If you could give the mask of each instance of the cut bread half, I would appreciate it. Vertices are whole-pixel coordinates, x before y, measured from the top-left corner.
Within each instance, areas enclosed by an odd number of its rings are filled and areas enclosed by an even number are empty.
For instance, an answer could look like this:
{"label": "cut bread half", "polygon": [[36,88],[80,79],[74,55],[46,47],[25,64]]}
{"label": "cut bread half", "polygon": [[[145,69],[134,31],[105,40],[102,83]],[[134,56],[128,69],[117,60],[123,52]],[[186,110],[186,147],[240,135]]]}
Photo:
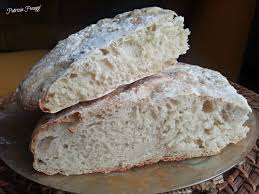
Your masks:
{"label": "cut bread half", "polygon": [[98,172],[122,171],[133,167],[157,162],[161,160],[182,160],[188,158],[213,155],[218,153],[230,143],[236,143],[246,136],[249,129],[243,125],[251,110],[245,98],[237,93],[224,76],[217,72],[196,66],[177,64],[170,69],[159,74],[144,78],[128,85],[122,86],[106,96],[94,101],[86,103],[81,103],[57,114],[51,115],[40,122],[33,133],[31,145],[31,150],[34,156],[34,161],[33,165],[36,170],[51,175],[58,173],[66,175],[91,173]]}
{"label": "cut bread half", "polygon": [[42,111],[47,112],[54,113],[78,103],[79,102],[92,100],[107,94],[121,85],[130,83],[139,79],[159,72],[163,69],[168,67],[174,64],[179,55],[185,54],[189,47],[187,42],[188,40],[189,30],[184,28],[184,18],[176,15],[176,13],[170,10],[166,10],[156,7],[151,7],[132,11],[121,14],[111,19],[104,19],[70,36],[66,39],[59,42],[55,48],[35,65],[17,89],[17,95],[19,102],[25,109],[32,110],[40,107]]}

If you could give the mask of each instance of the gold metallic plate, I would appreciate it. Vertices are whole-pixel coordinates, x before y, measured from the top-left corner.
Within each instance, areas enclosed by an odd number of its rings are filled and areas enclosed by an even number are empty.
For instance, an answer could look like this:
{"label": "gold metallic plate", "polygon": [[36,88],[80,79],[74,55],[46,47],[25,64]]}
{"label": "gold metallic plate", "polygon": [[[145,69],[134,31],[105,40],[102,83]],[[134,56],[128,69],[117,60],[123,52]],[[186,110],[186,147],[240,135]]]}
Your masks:
{"label": "gold metallic plate", "polygon": [[18,173],[25,177],[41,184],[62,190],[75,193],[88,193],[92,194],[99,193],[112,194],[121,193],[158,193],[170,191],[200,183],[206,180],[214,177],[228,170],[241,161],[252,148],[258,136],[258,126],[256,126],[256,113],[250,114],[250,118],[246,123],[251,129],[246,138],[237,144],[230,144],[227,148],[223,149],[221,153],[215,156],[191,159],[178,162],[162,162],[155,164],[142,167],[137,167],[123,173],[119,172],[107,174],[103,174],[99,173],[87,175],[73,176],[67,176],[59,175],[49,176],[39,173],[32,168],[32,155],[29,150],[29,145],[31,133],[39,117],[40,114],[24,112],[18,109],[15,104],[11,104],[5,111],[0,112],[0,157],[8,166]]}

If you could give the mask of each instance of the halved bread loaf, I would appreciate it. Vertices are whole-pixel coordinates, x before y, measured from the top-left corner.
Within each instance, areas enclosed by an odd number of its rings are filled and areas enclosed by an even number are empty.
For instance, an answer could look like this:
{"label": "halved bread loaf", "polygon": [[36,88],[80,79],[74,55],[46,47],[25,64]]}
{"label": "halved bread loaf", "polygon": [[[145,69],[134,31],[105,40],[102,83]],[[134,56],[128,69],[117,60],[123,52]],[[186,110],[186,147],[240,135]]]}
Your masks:
{"label": "halved bread loaf", "polygon": [[39,107],[45,112],[54,113],[71,106],[81,101],[87,101],[95,99],[109,93],[120,85],[127,84],[149,75],[157,73],[163,69],[172,65],[181,54],[184,54],[189,47],[187,42],[188,40],[189,30],[184,28],[183,17],[177,16],[175,12],[155,7],[151,7],[132,11],[118,15],[112,19],[104,19],[70,36],[66,39],[59,42],[55,48],[34,66],[19,87],[17,91],[17,98],[25,109],[32,110]]}
{"label": "halved bread loaf", "polygon": [[245,137],[249,129],[243,126],[244,122],[248,119],[248,115],[251,110],[245,98],[237,93],[224,76],[217,72],[199,67],[185,64],[177,64],[168,70],[156,75],[144,78],[131,84],[120,87],[113,92],[95,101],[80,104],[54,115],[50,115],[39,123],[32,136],[31,150],[34,155],[34,168],[39,171],[50,175],[58,173],[68,175],[125,170],[135,166],[157,162],[161,160],[181,160],[187,158],[212,155],[218,153],[230,143],[235,143]]}

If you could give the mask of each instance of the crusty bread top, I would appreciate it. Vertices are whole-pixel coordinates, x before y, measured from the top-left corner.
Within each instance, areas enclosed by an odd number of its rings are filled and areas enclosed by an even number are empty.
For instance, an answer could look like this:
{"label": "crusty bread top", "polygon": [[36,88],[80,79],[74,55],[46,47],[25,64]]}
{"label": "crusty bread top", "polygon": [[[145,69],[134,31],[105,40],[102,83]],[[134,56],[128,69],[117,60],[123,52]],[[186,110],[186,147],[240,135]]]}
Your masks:
{"label": "crusty bread top", "polygon": [[71,35],[66,39],[59,42],[57,46],[34,66],[17,89],[17,98],[20,103],[25,109],[32,110],[39,107],[39,101],[44,95],[53,82],[54,82],[63,75],[84,63],[85,59],[92,50],[103,47],[127,34],[145,27],[150,23],[159,19],[164,18],[168,20],[173,19],[176,15],[172,10],[166,10],[156,7],[146,8],[132,11],[117,15],[114,19],[105,19],[101,20],[96,24],[91,25],[76,33]]}
{"label": "crusty bread top", "polygon": [[157,100],[184,95],[190,95],[205,96],[211,98],[216,98],[233,104],[251,112],[252,111],[243,95],[238,94],[234,87],[230,85],[226,78],[218,72],[204,68],[198,66],[180,63],[177,64],[159,74],[147,77],[130,84],[122,86],[109,94],[99,99],[88,102],[80,103],[74,106],[64,110],[56,114],[49,115],[42,120],[34,132],[32,140],[33,139],[37,138],[37,134],[46,129],[55,123],[66,122],[73,122],[78,120],[87,119],[97,115],[101,115],[114,110],[120,107],[123,103],[133,103],[143,99],[150,100],[154,102]]}

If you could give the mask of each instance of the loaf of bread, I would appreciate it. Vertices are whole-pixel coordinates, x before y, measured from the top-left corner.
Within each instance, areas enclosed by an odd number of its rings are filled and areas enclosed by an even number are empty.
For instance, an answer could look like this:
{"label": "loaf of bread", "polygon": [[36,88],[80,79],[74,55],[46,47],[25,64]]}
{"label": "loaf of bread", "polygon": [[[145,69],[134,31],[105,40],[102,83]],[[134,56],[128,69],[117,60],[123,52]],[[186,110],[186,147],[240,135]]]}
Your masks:
{"label": "loaf of bread", "polygon": [[31,150],[34,156],[34,168],[39,171],[51,175],[58,173],[66,175],[99,172],[122,171],[137,166],[154,163],[163,160],[182,160],[188,158],[213,155],[218,153],[230,143],[235,143],[245,137],[250,128],[243,125],[251,111],[246,99],[237,92],[220,73],[192,65],[178,63],[167,70],[155,75],[150,76],[121,87],[101,98],[90,102],[80,103],[56,114],[51,114],[40,122],[32,134]]}
{"label": "loaf of bread", "polygon": [[59,42],[57,46],[34,66],[17,89],[19,103],[27,110],[33,110],[40,107],[42,111],[47,112],[54,113],[78,103],[79,102],[92,100],[107,94],[121,85],[130,83],[139,79],[159,72],[163,69],[173,64],[180,55],[185,53],[188,49],[188,40],[189,30],[184,28],[183,17],[177,16],[175,12],[155,7],[150,7],[132,11],[121,14],[112,19],[104,19],[70,36],[66,39]]}

